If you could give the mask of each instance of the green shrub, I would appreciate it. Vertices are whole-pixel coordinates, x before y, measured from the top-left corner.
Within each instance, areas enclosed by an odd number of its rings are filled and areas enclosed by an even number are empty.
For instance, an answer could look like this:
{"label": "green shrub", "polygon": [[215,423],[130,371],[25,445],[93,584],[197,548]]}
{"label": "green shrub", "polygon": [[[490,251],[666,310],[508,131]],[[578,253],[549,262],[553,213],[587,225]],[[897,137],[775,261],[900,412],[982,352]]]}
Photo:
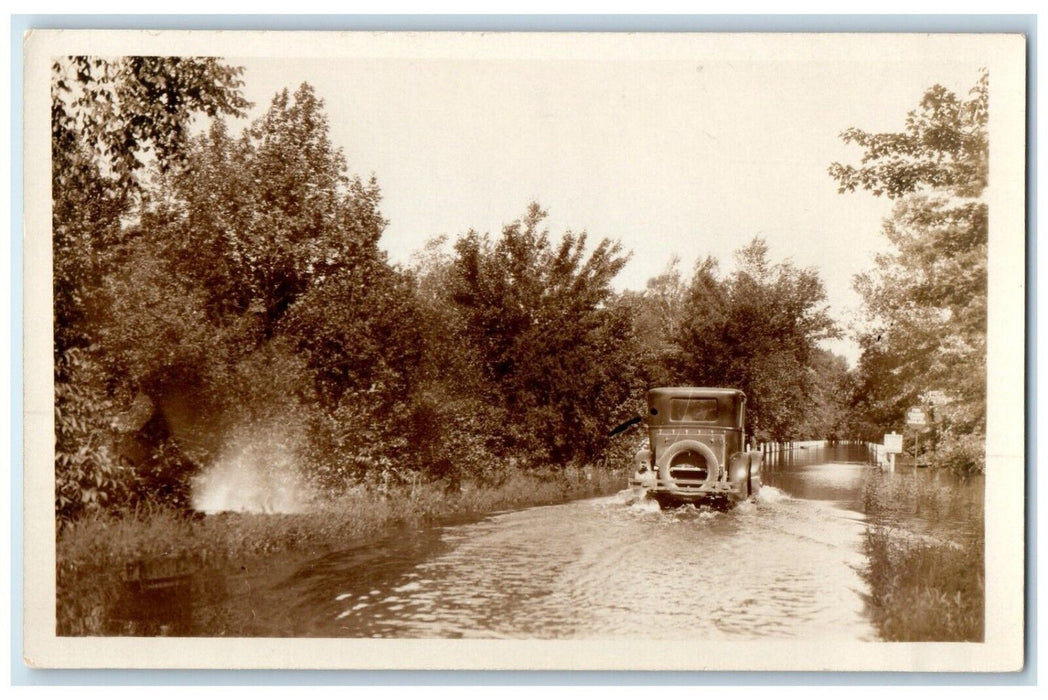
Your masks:
{"label": "green shrub", "polygon": [[874,622],[886,641],[968,641],[979,642],[983,641],[985,585],[983,571],[983,540],[980,536],[961,543],[926,539],[893,529],[873,526],[867,533],[865,550],[870,561],[866,574],[871,590],[871,609]]}
{"label": "green shrub", "polygon": [[984,543],[983,490],[979,481],[932,470],[916,470],[912,473],[884,474],[873,471],[865,489],[865,503],[868,522],[863,544],[868,562],[862,574],[869,585],[869,607],[873,621],[884,640],[891,641],[982,641],[984,632]]}
{"label": "green shrub", "polygon": [[935,460],[935,466],[953,473],[962,475],[981,474],[985,472],[985,437],[977,433],[957,436],[948,436],[940,441],[936,449]]}
{"label": "green shrub", "polygon": [[101,368],[86,349],[71,348],[58,357],[55,364],[55,468],[56,488],[55,497],[56,517],[60,523],[66,523],[87,511],[110,506],[120,501],[126,492],[129,479],[128,471],[120,466],[113,451],[111,431],[106,419],[113,415],[113,405],[104,388]]}

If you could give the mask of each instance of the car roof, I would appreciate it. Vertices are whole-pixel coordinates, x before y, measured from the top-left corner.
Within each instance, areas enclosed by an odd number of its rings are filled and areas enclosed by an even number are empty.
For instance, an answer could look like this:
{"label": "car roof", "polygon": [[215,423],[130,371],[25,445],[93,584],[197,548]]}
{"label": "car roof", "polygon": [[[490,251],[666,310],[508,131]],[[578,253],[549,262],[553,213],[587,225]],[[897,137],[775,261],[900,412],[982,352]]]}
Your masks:
{"label": "car roof", "polygon": [[732,396],[745,396],[744,392],[738,389],[730,388],[686,387],[660,387],[649,390],[649,395],[652,399],[657,398],[671,397],[676,398],[710,398]]}

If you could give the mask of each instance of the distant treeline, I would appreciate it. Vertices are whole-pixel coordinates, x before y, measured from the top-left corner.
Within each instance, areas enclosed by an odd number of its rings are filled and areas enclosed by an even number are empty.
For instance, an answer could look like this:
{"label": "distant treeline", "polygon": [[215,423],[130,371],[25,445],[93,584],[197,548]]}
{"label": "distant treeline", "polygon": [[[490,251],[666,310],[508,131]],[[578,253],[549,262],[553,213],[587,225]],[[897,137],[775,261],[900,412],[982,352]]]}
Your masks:
{"label": "distant treeline", "polygon": [[[216,59],[133,57],[114,61],[72,56],[54,64],[52,126],[57,515],[64,521],[92,508],[122,509],[147,500],[187,508],[194,476],[237,441],[271,441],[300,476],[321,491],[424,479],[497,483],[510,470],[624,463],[633,446],[626,438],[608,439],[608,429],[639,411],[647,387],[672,384],[734,386],[747,392],[750,429],[759,440],[879,436],[921,392],[941,388],[946,403],[964,409],[941,427],[969,437],[981,431],[980,387],[962,379],[985,355],[985,230],[955,244],[974,294],[981,292],[982,316],[968,310],[958,334],[939,333],[945,348],[930,347],[918,322],[945,324],[933,290],[909,289],[911,304],[928,303],[905,337],[885,290],[895,281],[887,258],[859,283],[872,314],[858,334],[865,353],[857,371],[819,345],[843,332],[828,315],[823,284],[815,271],[775,261],[759,237],[740,247],[730,272],[708,257],[685,275],[674,261],[642,291],[615,292],[611,283],[631,254],[611,240],[545,230],[543,209],[534,202],[499,233],[470,231],[432,241],[408,268],[389,264],[378,243],[385,227],[378,183],[351,174],[342,152],[331,144],[322,101],[308,84],[276,95],[265,114],[240,133],[231,134],[222,118],[245,116],[239,70]],[[957,226],[985,225],[985,206],[972,199],[962,213],[925,196],[900,193],[903,204],[885,228],[895,246],[918,245],[931,230],[939,247]],[[843,189],[870,185],[863,173],[835,165]],[[935,374],[947,350],[968,363]],[[203,134],[193,136],[188,124],[198,114],[212,119]],[[862,142],[861,131],[844,135],[882,153],[892,144]],[[953,248],[934,248],[948,260]]]}

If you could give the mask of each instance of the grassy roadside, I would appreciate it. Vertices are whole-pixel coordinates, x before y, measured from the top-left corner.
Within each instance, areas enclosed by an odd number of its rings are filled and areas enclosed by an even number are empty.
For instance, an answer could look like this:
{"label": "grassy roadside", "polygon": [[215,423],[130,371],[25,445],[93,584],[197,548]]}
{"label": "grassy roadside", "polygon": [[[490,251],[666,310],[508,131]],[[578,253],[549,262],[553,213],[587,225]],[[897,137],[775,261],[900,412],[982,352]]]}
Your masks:
{"label": "grassy roadside", "polygon": [[358,488],[307,513],[288,515],[239,514],[193,517],[168,509],[145,509],[120,515],[99,515],[82,518],[63,530],[57,541],[57,626],[59,635],[98,635],[148,633],[113,621],[126,612],[128,580],[134,580],[143,561],[167,576],[205,571],[233,576],[277,560],[301,563],[352,544],[358,546],[380,538],[396,528],[418,526],[516,508],[557,503],[616,492],[625,486],[625,471],[584,471],[567,470],[560,472],[511,472],[499,485],[464,487],[451,492],[425,484],[406,485],[381,496]]}
{"label": "grassy roadside", "polygon": [[885,641],[982,641],[984,636],[984,519],[981,481],[962,480],[942,472],[921,469],[916,472],[888,474],[873,471],[864,491],[868,523],[864,547],[869,560],[864,575],[870,587],[870,607],[874,623]]}

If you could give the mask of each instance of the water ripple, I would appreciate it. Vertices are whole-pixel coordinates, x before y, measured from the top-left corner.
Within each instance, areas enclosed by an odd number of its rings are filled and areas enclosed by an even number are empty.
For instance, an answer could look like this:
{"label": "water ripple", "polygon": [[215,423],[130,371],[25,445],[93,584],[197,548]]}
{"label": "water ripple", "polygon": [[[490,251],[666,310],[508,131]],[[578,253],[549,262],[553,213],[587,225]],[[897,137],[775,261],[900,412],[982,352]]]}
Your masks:
{"label": "water ripple", "polygon": [[[442,638],[550,638],[755,639],[759,638],[870,639],[875,637],[863,611],[864,584],[856,572],[861,560],[862,517],[831,502],[799,498],[774,486],[766,486],[757,498],[726,512],[690,506],[664,512],[628,490],[607,498],[500,514],[475,523],[446,528],[413,559],[368,582],[355,578],[334,597],[344,605],[332,610],[327,633],[356,636]],[[814,471],[816,488],[833,496],[855,483],[855,468],[845,466],[836,473],[829,469]]]}

